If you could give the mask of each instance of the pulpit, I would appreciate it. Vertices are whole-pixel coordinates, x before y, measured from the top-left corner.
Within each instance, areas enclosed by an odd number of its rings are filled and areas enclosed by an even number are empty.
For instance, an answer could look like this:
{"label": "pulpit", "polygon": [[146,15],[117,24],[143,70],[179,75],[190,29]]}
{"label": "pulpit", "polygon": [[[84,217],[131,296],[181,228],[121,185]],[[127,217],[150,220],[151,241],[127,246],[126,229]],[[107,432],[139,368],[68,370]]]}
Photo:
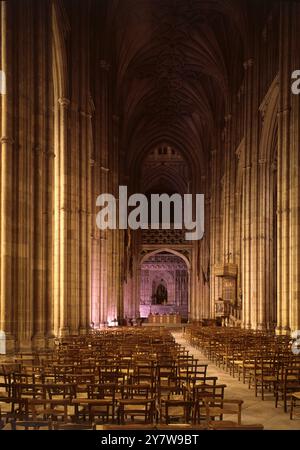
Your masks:
{"label": "pulpit", "polygon": [[222,325],[225,326],[227,325],[230,315],[231,308],[230,301],[228,301],[220,299],[221,300],[216,301],[215,304],[215,317],[221,319],[222,321]]}
{"label": "pulpit", "polygon": [[238,269],[237,265],[233,264],[225,264],[221,265],[215,265],[215,276],[222,278],[222,300],[230,302],[232,306],[235,306],[237,302],[237,279]]}

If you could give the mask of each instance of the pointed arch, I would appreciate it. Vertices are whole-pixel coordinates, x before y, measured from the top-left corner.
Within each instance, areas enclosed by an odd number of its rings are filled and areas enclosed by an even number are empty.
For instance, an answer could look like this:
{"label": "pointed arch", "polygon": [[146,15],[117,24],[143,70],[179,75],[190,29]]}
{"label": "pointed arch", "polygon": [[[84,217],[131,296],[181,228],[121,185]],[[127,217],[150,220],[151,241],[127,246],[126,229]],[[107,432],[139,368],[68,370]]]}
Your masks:
{"label": "pointed arch", "polygon": [[161,253],[170,253],[182,259],[185,263],[189,271],[191,267],[191,266],[190,262],[186,256],[182,253],[173,249],[169,248],[160,248],[156,250],[150,252],[145,255],[142,255],[141,259],[140,260],[140,266],[150,258],[153,256],[154,256]]}
{"label": "pointed arch", "polygon": [[52,5],[52,35],[53,43],[52,47],[53,57],[53,75],[54,91],[55,101],[61,98],[68,98],[67,79],[67,55],[65,38],[69,30],[69,25],[61,0],[53,0]]}
{"label": "pointed arch", "polygon": [[279,81],[277,76],[274,80],[265,98],[260,107],[260,110],[263,117],[263,125],[260,142],[260,146],[259,159],[262,161],[266,161],[272,164],[274,156],[274,144],[276,147],[276,140],[278,124],[277,118],[278,112],[279,90]]}

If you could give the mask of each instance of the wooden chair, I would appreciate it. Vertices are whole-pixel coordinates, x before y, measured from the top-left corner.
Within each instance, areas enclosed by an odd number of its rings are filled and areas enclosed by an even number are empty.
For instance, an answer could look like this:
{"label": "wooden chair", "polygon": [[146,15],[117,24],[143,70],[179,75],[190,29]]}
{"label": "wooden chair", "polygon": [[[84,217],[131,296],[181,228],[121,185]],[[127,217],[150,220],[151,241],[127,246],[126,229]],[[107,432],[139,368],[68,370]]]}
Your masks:
{"label": "wooden chair", "polygon": [[145,424],[131,423],[127,423],[125,424],[119,425],[113,424],[115,425],[103,424],[95,424],[94,427],[95,430],[103,431],[113,430],[111,431],[123,430],[121,431],[128,430],[126,431],[133,430],[155,430],[156,426],[152,424]]}
{"label": "wooden chair", "polygon": [[284,369],[283,384],[278,385],[276,389],[275,395],[276,397],[275,402],[275,406],[277,407],[280,395],[283,400],[284,406],[284,411],[287,412],[288,398],[294,393],[300,391],[300,368],[296,367],[288,367]]}
{"label": "wooden chair", "polygon": [[164,400],[173,399],[187,400],[189,394],[189,390],[183,385],[177,384],[179,385],[162,385],[158,386],[157,391],[157,400],[159,405],[161,405]]}
{"label": "wooden chair", "polygon": [[[0,367],[0,377],[2,377],[2,381],[0,385],[0,397],[2,398],[6,396],[11,398],[11,387],[13,380],[13,366],[6,364],[2,364]],[[18,371],[20,371],[20,367],[18,365]]]}
{"label": "wooden chair", "polygon": [[30,373],[22,372],[18,373],[14,372],[13,375],[13,382],[16,383],[22,384],[33,385],[36,383],[38,383],[38,378],[36,373]]}
{"label": "wooden chair", "polygon": [[71,400],[77,396],[77,385],[74,383],[58,383],[54,384],[44,384],[43,387],[46,393],[45,398],[54,399],[68,399],[71,403]]}
{"label": "wooden chair", "polygon": [[77,398],[72,400],[72,404],[75,408],[74,421],[76,423],[83,423],[87,421],[91,424],[97,421],[97,423],[107,423],[114,422],[114,416],[112,412],[114,409],[114,405],[112,399],[101,399],[81,398]]}
{"label": "wooden chair", "polygon": [[[223,421],[223,415],[237,415],[237,422],[227,421],[225,422],[230,425],[234,424],[241,425],[241,415],[243,400],[230,400],[224,399],[221,401],[209,398],[205,398],[204,402],[206,410],[206,420],[209,425],[218,417],[220,421]],[[225,420],[221,426],[224,426]]]}
{"label": "wooden chair", "polygon": [[70,401],[66,399],[52,400],[54,399],[27,399],[28,411],[28,416],[35,420],[39,420],[40,416],[45,420],[54,420],[58,421],[59,416],[63,422],[68,422],[68,406],[70,403]]}
{"label": "wooden chair", "polygon": [[274,393],[275,386],[277,379],[275,368],[275,364],[274,357],[257,357],[255,359],[254,370],[252,375],[249,379],[249,385],[254,384],[255,396],[257,397],[259,388],[261,392],[261,399],[264,400],[265,396],[265,389],[267,388],[268,391]]}
{"label": "wooden chair", "polygon": [[177,423],[182,421],[185,425],[193,422],[194,413],[193,412],[194,403],[190,400],[178,399],[167,399],[162,402],[160,410],[160,421],[164,422],[168,425],[174,421]]}
{"label": "wooden chair", "polygon": [[224,399],[226,385],[217,385],[199,384],[194,386],[191,394],[191,399],[194,403],[194,422],[199,423],[207,419],[205,399],[211,399],[215,405],[221,406]]}
{"label": "wooden chair", "polygon": [[290,419],[293,420],[295,416],[300,417],[300,412],[296,413],[295,410],[297,406],[300,406],[300,405],[297,405],[298,400],[300,403],[300,392],[293,392],[291,396],[291,404],[290,415]]}
{"label": "wooden chair", "polygon": [[[116,396],[119,389],[117,385],[113,383],[107,383],[105,384],[88,385],[88,389],[87,393],[88,399],[100,400],[104,400],[106,402],[102,402],[102,406],[98,410],[99,414],[102,420],[106,419],[106,422],[110,422],[115,423]],[[91,412],[93,417],[97,416],[96,411],[97,413],[97,408],[95,405],[92,412],[91,410],[90,413],[91,416]]]}
{"label": "wooden chair", "polygon": [[53,424],[53,430],[66,430],[70,431],[79,430],[91,430],[95,429],[94,424],[91,425],[90,423],[66,423],[57,422]]}
{"label": "wooden chair", "polygon": [[45,398],[45,389],[43,384],[39,384],[19,383],[13,382],[12,385],[12,394],[11,394],[14,400],[29,398],[35,399],[36,398]]}
{"label": "wooden chair", "polygon": [[111,371],[109,370],[104,370],[102,365],[102,367],[99,367],[99,383],[102,384],[108,383],[109,384],[117,384],[117,385],[121,384],[125,384],[127,378],[126,374],[116,369]]}
{"label": "wooden chair", "polygon": [[[197,389],[206,386],[216,386],[218,381],[218,377],[214,376],[215,377],[210,377],[206,376],[206,377],[193,378],[187,386],[192,396],[197,392]],[[194,401],[194,396],[193,399]]]}
{"label": "wooden chair", "polygon": [[0,430],[4,428],[5,426],[5,420],[4,422],[2,414],[1,409],[1,407],[0,410]]}
{"label": "wooden chair", "polygon": [[117,412],[119,424],[125,424],[129,419],[131,423],[135,421],[137,417],[140,423],[141,418],[145,424],[150,424],[154,423],[155,409],[155,399],[151,398],[146,399],[138,398],[131,398],[129,399],[120,399],[118,402],[118,408]]}
{"label": "wooden chair", "polygon": [[12,394],[12,388],[11,383],[3,382],[5,383],[0,383],[0,406],[2,403],[2,407],[5,409],[6,413],[9,409],[9,406],[12,402],[13,401]]}
{"label": "wooden chair", "polygon": [[205,381],[207,377],[207,369],[208,365],[206,364],[197,364],[197,366],[196,371],[189,374],[188,379],[188,383],[197,384],[195,383],[201,382],[205,382]]}
{"label": "wooden chair", "polygon": [[174,360],[168,359],[170,360],[165,360],[165,362],[158,360],[157,371],[157,384],[161,385],[164,384],[166,385],[170,384],[170,380],[176,378],[177,376],[177,370],[176,365]]}
{"label": "wooden chair", "polygon": [[241,381],[241,378],[244,385],[247,381],[249,384],[249,380],[253,371],[255,366],[255,362],[256,350],[251,350],[253,351],[247,351],[245,352],[240,360],[236,360],[234,363],[233,372],[238,374],[238,380]]}
{"label": "wooden chair", "polygon": [[183,382],[188,383],[190,379],[196,376],[198,367],[198,360],[188,360],[187,362],[181,361],[180,364],[177,364],[177,377]]}
{"label": "wooden chair", "polygon": [[76,391],[78,394],[81,393],[86,393],[88,384],[95,384],[95,375],[93,374],[76,374],[72,373],[74,374],[66,374],[65,379],[67,382],[67,384],[75,384],[76,386]]}
{"label": "wooden chair", "polygon": [[163,430],[173,432],[171,431],[177,430],[177,432],[180,430],[208,430],[208,426],[205,424],[200,424],[202,425],[191,423],[169,423],[168,425],[164,423],[160,423],[162,424],[156,424],[155,429],[158,430]]}
{"label": "wooden chair", "polygon": [[134,383],[139,384],[146,383],[150,384],[152,389],[154,390],[156,385],[156,377],[157,375],[156,370],[156,366],[155,362],[150,360],[150,361],[146,362],[136,361],[133,365],[133,372],[131,377],[134,382]]}
{"label": "wooden chair", "polygon": [[264,430],[264,426],[261,424],[254,424],[244,425],[242,424],[240,425],[226,421],[220,421],[216,422],[210,422],[208,426],[207,427],[208,430],[234,430],[255,431],[260,431]]}
{"label": "wooden chair", "polygon": [[41,420],[31,420],[21,421],[13,420],[9,423],[11,423],[11,428],[12,430],[16,430],[19,428],[27,430],[39,430],[42,428],[50,430],[52,430],[52,423],[51,421]]}
{"label": "wooden chair", "polygon": [[138,398],[146,399],[153,398],[154,392],[152,387],[151,384],[145,383],[141,383],[139,384],[130,384],[122,385],[120,389],[121,393],[121,398],[124,399],[140,399]]}
{"label": "wooden chair", "polygon": [[189,391],[187,387],[181,384],[167,385],[162,385],[158,386],[157,391],[156,405],[157,411],[157,422],[171,423],[172,420],[181,421],[188,423],[191,419],[191,411],[189,395]]}

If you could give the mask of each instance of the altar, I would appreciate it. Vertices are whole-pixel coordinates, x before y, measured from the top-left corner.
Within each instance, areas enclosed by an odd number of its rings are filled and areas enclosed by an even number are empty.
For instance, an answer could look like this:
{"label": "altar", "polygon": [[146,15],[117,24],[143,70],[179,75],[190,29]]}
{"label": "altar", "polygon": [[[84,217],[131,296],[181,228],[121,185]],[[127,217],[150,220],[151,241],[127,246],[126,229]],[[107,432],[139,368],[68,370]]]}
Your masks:
{"label": "altar", "polygon": [[177,313],[175,314],[149,314],[148,319],[148,323],[155,324],[181,324],[181,315]]}

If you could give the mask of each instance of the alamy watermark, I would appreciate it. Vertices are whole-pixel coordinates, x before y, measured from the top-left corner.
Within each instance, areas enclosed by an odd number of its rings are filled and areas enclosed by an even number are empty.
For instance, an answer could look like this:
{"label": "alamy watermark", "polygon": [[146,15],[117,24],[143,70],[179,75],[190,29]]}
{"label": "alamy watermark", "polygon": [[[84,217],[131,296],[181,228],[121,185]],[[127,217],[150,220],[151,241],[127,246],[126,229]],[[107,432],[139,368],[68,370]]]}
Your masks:
{"label": "alamy watermark", "polygon": [[292,72],[292,77],[291,75],[292,80],[296,80],[294,81],[293,81],[291,86],[291,90],[294,95],[299,95],[300,93],[300,70],[296,70]]}
{"label": "alamy watermark", "polygon": [[0,70],[0,95],[5,95],[6,93],[6,76],[4,71],[2,70]]}
{"label": "alamy watermark", "polygon": [[194,241],[202,239],[204,232],[204,194],[185,194],[182,196],[179,194],[167,195],[169,194],[151,194],[149,198],[142,194],[133,194],[128,199],[128,191],[127,186],[119,186],[119,197],[117,200],[114,195],[106,193],[99,195],[95,205],[101,208],[96,217],[96,223],[99,229],[103,230],[110,229],[129,229],[136,230],[140,229],[145,230],[157,230],[161,229],[166,230],[172,229],[181,230],[185,230],[185,239],[188,241]]}
{"label": "alamy watermark", "polygon": [[298,356],[299,354],[300,356],[300,330],[297,330],[293,332],[291,336],[292,340],[292,348],[291,346],[292,352],[293,354]]}

